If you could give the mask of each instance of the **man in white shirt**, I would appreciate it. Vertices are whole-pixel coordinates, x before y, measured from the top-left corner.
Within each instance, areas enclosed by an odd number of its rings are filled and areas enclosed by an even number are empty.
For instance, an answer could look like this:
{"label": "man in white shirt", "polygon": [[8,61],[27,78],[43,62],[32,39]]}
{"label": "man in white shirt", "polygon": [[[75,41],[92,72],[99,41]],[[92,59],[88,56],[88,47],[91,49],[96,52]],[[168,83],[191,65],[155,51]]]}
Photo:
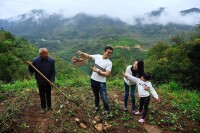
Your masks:
{"label": "man in white shirt", "polygon": [[109,46],[107,46],[104,48],[104,52],[103,55],[98,54],[92,55],[86,54],[88,53],[83,53],[82,51],[78,51],[78,54],[87,58],[91,58],[91,59],[95,60],[95,65],[94,63],[93,71],[91,77],[91,87],[94,95],[95,101],[95,109],[94,113],[97,113],[95,112],[99,111],[99,94],[100,94],[102,99],[105,110],[105,114],[106,114],[108,118],[109,114],[109,106],[107,97],[106,86],[106,77],[109,76],[110,73],[112,68],[112,63],[109,59],[113,51],[113,48]]}

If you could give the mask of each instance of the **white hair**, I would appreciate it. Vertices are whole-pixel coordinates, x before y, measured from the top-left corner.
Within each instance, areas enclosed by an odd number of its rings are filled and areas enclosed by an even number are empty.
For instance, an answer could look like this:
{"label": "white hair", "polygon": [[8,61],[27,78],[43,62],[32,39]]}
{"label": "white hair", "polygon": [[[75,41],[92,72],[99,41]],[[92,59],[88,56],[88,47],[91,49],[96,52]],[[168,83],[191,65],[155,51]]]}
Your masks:
{"label": "white hair", "polygon": [[47,48],[40,48],[39,50],[39,54],[40,54],[44,52],[48,52]]}

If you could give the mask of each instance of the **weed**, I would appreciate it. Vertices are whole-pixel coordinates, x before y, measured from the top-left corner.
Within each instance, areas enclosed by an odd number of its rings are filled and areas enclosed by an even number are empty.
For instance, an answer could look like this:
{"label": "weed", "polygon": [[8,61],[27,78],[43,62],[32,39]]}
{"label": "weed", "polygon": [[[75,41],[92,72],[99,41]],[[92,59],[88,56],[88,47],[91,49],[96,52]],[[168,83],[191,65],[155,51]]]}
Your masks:
{"label": "weed", "polygon": [[124,111],[123,116],[121,119],[123,121],[127,121],[131,119],[132,118],[131,115],[125,112]]}
{"label": "weed", "polygon": [[124,123],[125,128],[131,128],[131,124],[127,123]]}
{"label": "weed", "polygon": [[24,128],[28,128],[30,126],[26,123],[21,123],[23,124],[19,125],[19,127]]}
{"label": "weed", "polygon": [[69,117],[70,116],[75,116],[76,115],[75,112],[76,111],[70,110],[68,112]]}

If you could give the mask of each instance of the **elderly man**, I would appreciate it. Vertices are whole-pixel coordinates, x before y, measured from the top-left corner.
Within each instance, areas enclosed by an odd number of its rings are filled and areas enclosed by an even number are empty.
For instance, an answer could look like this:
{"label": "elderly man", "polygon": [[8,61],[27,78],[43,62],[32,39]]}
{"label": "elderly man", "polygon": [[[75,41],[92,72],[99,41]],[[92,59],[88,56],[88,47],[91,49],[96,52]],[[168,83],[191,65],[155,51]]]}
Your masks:
{"label": "elderly man", "polygon": [[103,101],[103,104],[105,109],[105,113],[108,118],[109,116],[109,106],[107,97],[106,86],[106,77],[109,76],[110,73],[112,68],[112,63],[109,59],[113,51],[113,48],[109,46],[107,46],[104,48],[104,52],[103,55],[98,54],[94,55],[90,55],[86,53],[84,53],[80,51],[78,51],[78,54],[87,58],[90,58],[96,61],[95,62],[93,69],[93,72],[91,76],[91,87],[94,95],[95,103],[95,109],[94,113],[98,112],[100,108],[99,105],[100,100],[99,99],[99,94],[100,94]]}
{"label": "elderly man", "polygon": [[[55,80],[55,73],[56,75],[55,66],[55,60],[52,58],[48,56],[48,50],[45,48],[40,48],[39,51],[39,56],[33,59],[32,64],[32,65],[40,71],[45,77],[51,81],[51,83],[50,83],[45,79],[36,71],[35,71],[29,64],[28,69],[31,73],[35,73],[35,77],[37,82],[37,84],[39,88],[39,92],[41,104],[41,113],[45,113],[47,106],[47,110],[51,110],[51,85]],[[27,63],[30,64],[30,62]]]}

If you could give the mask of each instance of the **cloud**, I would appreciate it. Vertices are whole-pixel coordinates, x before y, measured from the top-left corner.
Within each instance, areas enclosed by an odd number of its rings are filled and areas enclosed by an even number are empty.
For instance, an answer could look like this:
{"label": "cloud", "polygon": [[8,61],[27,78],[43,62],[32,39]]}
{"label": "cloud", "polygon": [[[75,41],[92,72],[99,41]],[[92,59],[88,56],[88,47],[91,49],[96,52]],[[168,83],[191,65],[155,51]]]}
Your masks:
{"label": "cloud", "polygon": [[165,8],[163,12],[159,15],[157,16],[153,16],[149,13],[147,13],[138,17],[139,18],[141,19],[143,24],[152,24],[152,23],[167,25],[168,23],[183,24],[190,25],[194,25],[200,23],[200,13],[192,13],[185,15],[181,15],[181,14],[178,10],[177,12],[170,10],[167,8]]}
{"label": "cloud", "polygon": [[[36,0],[0,0],[0,18],[7,18],[23,14],[33,9],[43,9],[50,13],[58,12],[62,14],[67,17],[71,17],[79,13],[84,13],[95,16],[102,15],[107,15],[114,18],[120,18],[121,20],[130,24],[135,24],[134,18],[139,17],[144,17],[144,23],[148,23],[155,22],[164,24],[170,22],[180,22],[184,23],[193,24],[197,23],[200,18],[199,16],[195,14],[190,16],[180,16],[179,11],[184,10],[195,7],[200,9],[200,0],[152,0],[154,1],[146,0],[90,0]],[[151,11],[159,9],[160,7],[164,7],[165,11],[160,17],[155,20],[148,17],[147,13],[151,12]]]}

